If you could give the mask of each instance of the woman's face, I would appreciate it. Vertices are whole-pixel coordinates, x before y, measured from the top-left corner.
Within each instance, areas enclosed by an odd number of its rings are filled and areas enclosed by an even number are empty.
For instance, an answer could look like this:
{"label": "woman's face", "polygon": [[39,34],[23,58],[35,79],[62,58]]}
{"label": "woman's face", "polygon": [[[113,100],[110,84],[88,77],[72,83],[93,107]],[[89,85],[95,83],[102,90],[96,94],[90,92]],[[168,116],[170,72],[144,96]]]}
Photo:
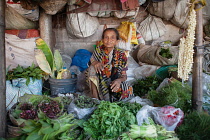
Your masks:
{"label": "woman's face", "polygon": [[116,33],[115,32],[111,30],[107,30],[104,34],[104,38],[102,40],[105,47],[109,48],[113,48],[118,42],[116,35]]}

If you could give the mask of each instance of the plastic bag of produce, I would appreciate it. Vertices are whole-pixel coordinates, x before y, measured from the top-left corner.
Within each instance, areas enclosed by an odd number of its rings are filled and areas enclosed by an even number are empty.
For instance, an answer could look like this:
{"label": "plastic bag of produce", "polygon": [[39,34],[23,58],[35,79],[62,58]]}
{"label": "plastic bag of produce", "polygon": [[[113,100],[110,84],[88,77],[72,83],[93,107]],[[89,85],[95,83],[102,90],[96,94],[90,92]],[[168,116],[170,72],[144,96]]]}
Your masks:
{"label": "plastic bag of produce", "polygon": [[184,114],[182,110],[180,108],[176,108],[172,106],[157,107],[153,107],[148,105],[146,105],[141,108],[141,109],[137,114],[136,116],[138,124],[139,125],[141,126],[143,122],[149,123],[149,117],[151,117],[154,121],[155,123],[163,126],[166,130],[170,131],[174,131],[176,127],[180,125],[182,122],[184,118]]}
{"label": "plastic bag of produce", "polygon": [[69,115],[70,113],[74,114],[75,117],[79,119],[88,119],[93,112],[97,107],[98,104],[100,103],[99,100],[92,98],[84,96],[79,96],[79,97],[72,101],[70,105],[68,107],[68,111]]}

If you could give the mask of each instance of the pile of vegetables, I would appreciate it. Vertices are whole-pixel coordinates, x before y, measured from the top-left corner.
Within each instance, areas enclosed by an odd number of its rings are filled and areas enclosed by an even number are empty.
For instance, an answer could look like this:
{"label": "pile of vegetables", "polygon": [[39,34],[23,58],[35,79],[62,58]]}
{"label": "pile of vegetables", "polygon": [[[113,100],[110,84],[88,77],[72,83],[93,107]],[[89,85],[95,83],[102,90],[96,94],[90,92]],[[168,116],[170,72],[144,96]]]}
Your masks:
{"label": "pile of vegetables", "polygon": [[192,112],[187,115],[185,115],[185,118],[183,124],[178,127],[176,131],[180,140],[206,140],[210,138],[210,125],[209,127],[210,121],[210,115],[204,112],[199,112],[193,111],[195,112]]}
{"label": "pile of vegetables", "polygon": [[166,86],[161,88],[160,91],[153,90],[148,93],[148,99],[150,99],[155,104],[160,105],[158,106],[163,106],[170,105],[176,107],[174,108],[179,108],[185,112],[189,112],[189,111],[191,108],[191,100],[192,90],[188,84],[183,84],[179,81],[175,79],[173,79],[170,84]]}
{"label": "pile of vegetables", "polygon": [[22,135],[16,138],[19,139],[30,139],[37,140],[35,139],[51,140],[55,139],[58,140],[62,140],[66,137],[68,137],[68,139],[75,139],[77,135],[78,131],[73,130],[77,127],[76,119],[75,121],[73,114],[68,114],[64,112],[63,111],[63,104],[60,97],[52,98],[45,96],[26,94],[25,95],[19,98],[19,103],[15,108],[11,109],[10,114],[10,119],[22,129]]}
{"label": "pile of vegetables", "polygon": [[98,107],[87,121],[83,123],[83,128],[85,132],[85,134],[90,136],[94,139],[99,139],[97,140],[104,139],[114,139],[118,137],[122,132],[127,131],[129,130],[129,126],[133,124],[137,123],[135,116],[128,110],[124,109],[115,103],[111,103],[107,101],[101,101]]}
{"label": "pile of vegetables", "polygon": [[33,82],[36,79],[42,79],[40,78],[44,77],[44,73],[39,67],[35,67],[35,66],[33,63],[32,65],[26,68],[23,68],[23,67],[19,65],[15,68],[10,71],[7,72],[6,76],[6,80],[9,80],[21,78],[25,78],[26,80],[26,84],[27,86],[30,82],[30,78],[32,78]]}
{"label": "pile of vegetables", "polygon": [[144,78],[146,79],[138,79],[133,85],[133,91],[135,95],[141,97],[146,95],[149,91],[154,90],[157,88],[162,81],[162,80],[159,79],[155,76],[150,76],[148,77]]}
{"label": "pile of vegetables", "polygon": [[135,125],[137,124],[131,125],[131,126],[130,130],[128,132],[121,134],[120,139],[125,140],[164,140],[168,139],[173,140],[178,140],[177,136],[176,138],[176,133],[173,131],[167,131],[164,127],[160,125],[156,125],[152,119],[150,117],[149,119],[149,124],[145,123],[144,122],[141,126]]}
{"label": "pile of vegetables", "polygon": [[75,105],[79,108],[89,108],[96,107],[99,103],[99,101],[95,99],[89,98],[91,97],[83,96],[77,96],[79,97],[74,100]]}

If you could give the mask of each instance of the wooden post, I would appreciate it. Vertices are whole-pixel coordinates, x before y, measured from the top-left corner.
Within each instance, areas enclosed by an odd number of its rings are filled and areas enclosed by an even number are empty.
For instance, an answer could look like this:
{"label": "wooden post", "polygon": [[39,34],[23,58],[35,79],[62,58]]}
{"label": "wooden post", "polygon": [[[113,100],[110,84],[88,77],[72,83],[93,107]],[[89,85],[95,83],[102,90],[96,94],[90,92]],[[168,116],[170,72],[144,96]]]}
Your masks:
{"label": "wooden post", "polygon": [[[202,71],[203,57],[203,53],[204,47],[202,46],[203,44],[203,21],[202,23],[203,18],[202,13],[202,9],[196,11],[196,20],[197,24],[196,27],[196,31],[195,38],[196,36],[195,45],[196,46],[195,49],[194,60],[193,69],[192,86],[192,93],[193,91],[192,100],[192,105],[193,109],[197,110],[198,111],[202,111],[202,107],[203,89],[203,83],[202,85],[203,78]],[[200,7],[203,5],[199,4],[196,4],[196,9],[202,8]]]}
{"label": "wooden post", "polygon": [[5,138],[6,136],[6,72],[5,55],[5,0],[1,0],[0,3],[0,138],[3,137]]}
{"label": "wooden post", "polygon": [[39,22],[40,32],[40,36],[52,50],[53,47],[53,43],[54,45],[53,39],[52,24],[52,15],[49,15],[45,13],[43,9],[41,10],[40,11],[40,17]]}

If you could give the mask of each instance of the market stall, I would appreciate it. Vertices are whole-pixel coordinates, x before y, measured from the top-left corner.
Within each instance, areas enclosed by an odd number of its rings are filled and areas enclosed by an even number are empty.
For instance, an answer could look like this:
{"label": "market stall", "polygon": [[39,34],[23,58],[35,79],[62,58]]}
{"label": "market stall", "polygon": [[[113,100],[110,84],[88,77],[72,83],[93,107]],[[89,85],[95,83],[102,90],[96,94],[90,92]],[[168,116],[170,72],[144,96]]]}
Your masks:
{"label": "market stall", "polygon": [[[105,1],[101,0],[84,0],[76,1],[72,0],[46,1],[41,1],[7,0],[6,5],[6,29],[4,33],[6,54],[4,54],[6,59],[2,59],[6,65],[2,67],[2,74],[6,73],[6,81],[3,77],[2,97],[6,96],[6,100],[2,99],[2,111],[6,107],[5,113],[1,120],[5,122],[6,113],[9,119],[8,123],[2,126],[4,131],[7,125],[7,138],[11,137],[27,139],[115,139],[162,139],[171,138],[176,139],[208,138],[209,130],[205,126],[209,120],[209,71],[208,54],[203,64],[203,52],[205,48],[203,43],[208,44],[208,34],[204,34],[206,42],[203,42],[203,25],[209,25],[205,20],[210,18],[208,9],[195,11],[205,5],[209,7],[209,3],[205,1],[191,1],[191,5],[187,0],[173,1],[169,0],[161,1],[150,0],[146,1],[138,0]],[[117,102],[102,101],[92,98],[85,80],[85,72],[93,51],[98,46],[96,42],[100,41],[103,30],[108,27],[112,27],[117,29],[120,35],[120,40],[117,48],[126,50],[128,57],[127,81],[133,88],[134,96],[128,99]],[[197,123],[199,130],[206,128],[204,131],[195,131],[190,123],[193,119]],[[206,70],[203,74],[202,67],[205,63]],[[188,135],[186,126],[192,128]],[[191,112],[193,108],[201,113]],[[197,119],[200,114],[202,119]],[[204,119],[206,123],[201,123]],[[41,13],[39,18],[39,10]],[[18,20],[10,20],[16,18]]]}

